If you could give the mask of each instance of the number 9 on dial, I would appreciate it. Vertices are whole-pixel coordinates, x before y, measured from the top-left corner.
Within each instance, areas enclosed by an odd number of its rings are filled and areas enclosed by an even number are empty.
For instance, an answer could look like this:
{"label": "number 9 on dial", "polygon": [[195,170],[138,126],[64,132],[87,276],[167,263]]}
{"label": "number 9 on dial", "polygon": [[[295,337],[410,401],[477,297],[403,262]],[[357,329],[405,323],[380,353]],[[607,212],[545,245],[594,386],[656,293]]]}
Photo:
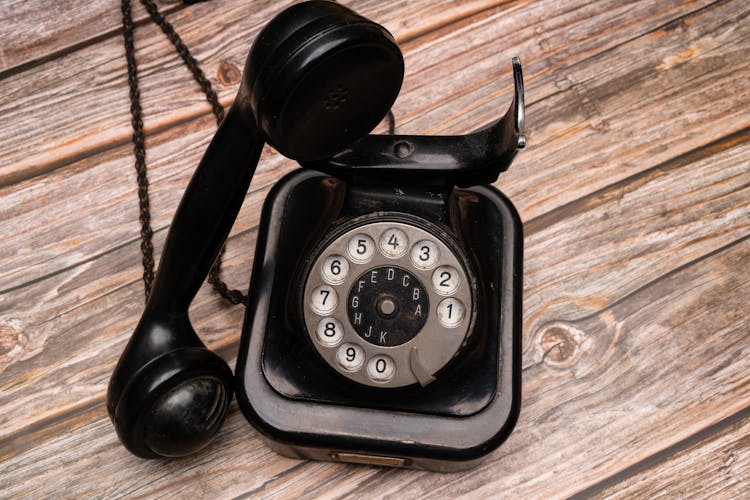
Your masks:
{"label": "number 9 on dial", "polygon": [[342,368],[348,371],[355,371],[361,368],[364,363],[365,358],[363,349],[358,345],[351,343],[343,343],[336,352],[337,361]]}

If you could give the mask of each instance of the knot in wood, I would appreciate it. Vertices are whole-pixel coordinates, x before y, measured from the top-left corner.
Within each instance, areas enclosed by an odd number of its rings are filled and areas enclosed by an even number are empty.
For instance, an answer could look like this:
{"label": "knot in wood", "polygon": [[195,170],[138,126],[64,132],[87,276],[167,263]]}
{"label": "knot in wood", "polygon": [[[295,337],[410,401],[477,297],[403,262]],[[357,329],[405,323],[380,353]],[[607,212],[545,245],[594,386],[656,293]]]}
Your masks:
{"label": "knot in wood", "polygon": [[543,360],[549,364],[558,365],[568,365],[575,361],[577,357],[579,347],[579,343],[574,331],[564,325],[558,324],[546,326],[539,337],[539,344],[543,353]]}
{"label": "knot in wood", "polygon": [[226,60],[222,60],[219,64],[217,71],[217,77],[221,84],[225,86],[229,86],[237,84],[241,78],[241,72],[237,66]]}
{"label": "knot in wood", "polygon": [[6,354],[12,350],[18,345],[20,344],[20,332],[10,325],[6,324],[0,324],[0,355]]}

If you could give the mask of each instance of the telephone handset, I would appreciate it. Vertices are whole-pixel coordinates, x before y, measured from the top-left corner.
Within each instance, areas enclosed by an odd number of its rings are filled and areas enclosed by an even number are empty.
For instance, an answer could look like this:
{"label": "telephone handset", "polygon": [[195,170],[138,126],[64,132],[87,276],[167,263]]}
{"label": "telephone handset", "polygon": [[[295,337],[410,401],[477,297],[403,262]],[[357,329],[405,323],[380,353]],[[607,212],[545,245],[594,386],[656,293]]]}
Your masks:
{"label": "telephone handset", "polygon": [[[466,468],[504,441],[514,426],[520,406],[520,371],[522,227],[512,203],[489,184],[509,166],[517,150],[525,146],[523,84],[519,59],[513,59],[514,100],[498,123],[467,136],[389,136],[367,135],[384,117],[400,91],[404,68],[401,52],[387,29],[332,1],[310,0],[284,9],[261,31],[248,54],[240,90],[192,177],[171,225],[146,308],[111,378],[106,405],[119,437],[128,450],[141,457],[182,456],[200,450],[221,427],[234,392],[243,413],[273,448],[286,456],[443,470]],[[266,142],[304,167],[280,179],[266,199],[261,217],[247,309],[235,375],[221,358],[206,348],[192,328],[187,311],[230,231]]]}

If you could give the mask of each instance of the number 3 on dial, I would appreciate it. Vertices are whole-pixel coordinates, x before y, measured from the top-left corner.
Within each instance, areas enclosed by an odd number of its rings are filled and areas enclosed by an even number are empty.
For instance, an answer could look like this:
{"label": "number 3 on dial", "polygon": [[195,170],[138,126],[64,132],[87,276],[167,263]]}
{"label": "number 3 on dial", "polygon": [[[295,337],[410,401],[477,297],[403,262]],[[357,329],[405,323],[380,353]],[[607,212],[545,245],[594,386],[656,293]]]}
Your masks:
{"label": "number 3 on dial", "polygon": [[440,253],[438,247],[434,242],[427,240],[423,240],[416,243],[412,248],[410,256],[413,265],[419,269],[424,270],[430,269],[435,266],[439,259]]}

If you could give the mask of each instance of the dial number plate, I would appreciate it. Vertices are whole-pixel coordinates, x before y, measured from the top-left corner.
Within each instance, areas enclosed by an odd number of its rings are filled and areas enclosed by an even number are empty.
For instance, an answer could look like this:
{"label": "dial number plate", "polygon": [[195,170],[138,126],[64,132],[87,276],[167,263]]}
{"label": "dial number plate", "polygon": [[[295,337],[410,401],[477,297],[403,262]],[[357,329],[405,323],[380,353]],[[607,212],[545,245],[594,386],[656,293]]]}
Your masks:
{"label": "dial number plate", "polygon": [[330,366],[342,375],[361,384],[377,387],[400,387],[417,383],[425,385],[434,380],[433,376],[457,354],[470,332],[474,315],[474,281],[470,278],[465,261],[446,242],[448,235],[439,236],[416,225],[374,219],[351,228],[328,243],[313,261],[304,286],[303,312],[308,335],[317,351]]}

